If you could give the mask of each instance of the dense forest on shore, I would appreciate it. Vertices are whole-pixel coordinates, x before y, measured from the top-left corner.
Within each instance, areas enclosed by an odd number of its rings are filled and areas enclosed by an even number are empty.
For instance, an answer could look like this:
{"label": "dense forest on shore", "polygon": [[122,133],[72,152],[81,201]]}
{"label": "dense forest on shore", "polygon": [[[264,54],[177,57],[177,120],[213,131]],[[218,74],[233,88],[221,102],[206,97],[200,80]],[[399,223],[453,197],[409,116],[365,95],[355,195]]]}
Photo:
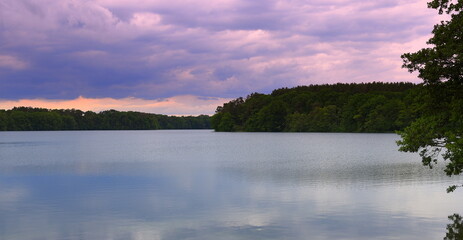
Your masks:
{"label": "dense forest on shore", "polygon": [[391,83],[373,82],[371,83],[333,84],[302,86],[291,88],[276,89],[270,94],[253,93],[244,98],[238,98],[218,107],[211,119],[212,127],[217,131],[234,131],[301,132],[392,132],[403,129],[418,117],[422,95],[419,90],[423,86],[410,83]]}
{"label": "dense forest on shore", "polygon": [[371,82],[373,83],[332,84],[303,86],[277,89],[270,94],[253,93],[244,98],[238,98],[218,107],[214,116],[210,117],[206,115],[180,117],[138,112],[122,112],[114,110],[103,111],[98,113],[73,109],[52,110],[43,108],[17,107],[10,110],[0,110],[0,131],[68,130],[144,130],[167,129],[208,129],[213,128],[217,131],[264,131],[279,132],[283,131],[292,132],[393,132],[397,130],[401,130],[418,117],[424,96],[420,94],[421,85],[417,85],[410,83],[391,83]]}
{"label": "dense forest on shore", "polygon": [[144,130],[167,129],[211,129],[210,117],[206,115],[194,116],[173,116],[136,112],[122,112],[114,110],[103,111],[98,113],[73,109],[59,110],[53,110],[41,108],[21,107],[17,107],[10,110],[0,110],[0,131],[29,131],[52,130]]}

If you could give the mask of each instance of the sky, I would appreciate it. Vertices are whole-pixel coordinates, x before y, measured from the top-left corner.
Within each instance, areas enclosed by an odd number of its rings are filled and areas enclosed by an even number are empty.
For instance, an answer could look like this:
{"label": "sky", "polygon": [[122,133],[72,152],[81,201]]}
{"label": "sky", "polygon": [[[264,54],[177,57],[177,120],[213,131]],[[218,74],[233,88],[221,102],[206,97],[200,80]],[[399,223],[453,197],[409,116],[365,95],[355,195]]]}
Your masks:
{"label": "sky", "polygon": [[97,111],[110,109],[139,111],[173,115],[213,114],[217,106],[238,97],[244,97],[254,92],[268,93],[277,88],[314,84],[366,82],[421,82],[416,76],[401,68],[401,54],[425,47],[433,26],[440,19],[435,10],[426,8],[426,1],[418,0],[211,0],[0,0],[0,109],[8,109],[17,106],[26,106],[53,108],[74,108]]}

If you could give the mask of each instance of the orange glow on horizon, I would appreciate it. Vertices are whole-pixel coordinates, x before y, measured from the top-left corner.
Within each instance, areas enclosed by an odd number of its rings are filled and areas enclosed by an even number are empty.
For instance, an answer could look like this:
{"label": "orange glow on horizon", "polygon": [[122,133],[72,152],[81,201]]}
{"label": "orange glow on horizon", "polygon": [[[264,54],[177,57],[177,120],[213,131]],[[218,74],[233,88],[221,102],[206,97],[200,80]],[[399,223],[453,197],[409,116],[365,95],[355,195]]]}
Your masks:
{"label": "orange glow on horizon", "polygon": [[66,100],[38,99],[3,100],[0,100],[0,109],[10,109],[21,106],[28,107],[32,107],[52,109],[78,109],[84,111],[93,111],[97,112],[112,109],[120,111],[134,111],[172,115],[197,115],[204,114],[209,115],[213,114],[217,106],[221,105],[226,102],[230,101],[231,99],[222,98],[202,97],[187,95],[160,99],[150,100],[130,97],[121,99],[107,98],[86,98],[81,96],[75,99]]}

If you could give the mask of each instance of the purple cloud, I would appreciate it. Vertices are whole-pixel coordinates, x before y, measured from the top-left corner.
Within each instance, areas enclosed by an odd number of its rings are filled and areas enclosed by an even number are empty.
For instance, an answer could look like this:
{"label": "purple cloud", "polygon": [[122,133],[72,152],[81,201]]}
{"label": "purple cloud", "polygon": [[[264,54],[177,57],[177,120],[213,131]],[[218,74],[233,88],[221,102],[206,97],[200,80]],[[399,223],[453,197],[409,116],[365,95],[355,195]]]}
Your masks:
{"label": "purple cloud", "polygon": [[279,87],[321,83],[382,81],[420,81],[401,68],[400,54],[422,48],[438,16],[431,10],[426,9],[426,3],[418,0],[380,0],[372,2],[349,0],[287,0],[246,1],[242,0],[195,1],[191,0],[150,1],[146,0],[0,0],[0,99],[74,99],[80,96],[91,98],[128,98],[154,99],[186,95],[230,98],[247,95],[252,92],[267,92]]}

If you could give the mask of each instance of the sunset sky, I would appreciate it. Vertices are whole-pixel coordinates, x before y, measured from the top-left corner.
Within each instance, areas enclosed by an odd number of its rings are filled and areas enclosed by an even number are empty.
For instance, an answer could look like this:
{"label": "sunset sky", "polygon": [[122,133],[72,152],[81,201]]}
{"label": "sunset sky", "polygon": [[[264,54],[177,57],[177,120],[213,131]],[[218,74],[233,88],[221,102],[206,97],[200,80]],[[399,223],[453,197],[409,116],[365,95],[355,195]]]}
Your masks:
{"label": "sunset sky", "polygon": [[181,0],[0,0],[0,109],[8,109],[14,106],[28,106],[52,108],[75,108],[98,111],[109,109],[142,111],[174,115],[212,114],[217,106],[226,101],[255,92],[268,93],[277,88],[301,85],[330,83],[421,81],[401,67],[400,54],[424,48],[433,26],[440,19],[435,11],[426,8],[426,0],[377,0],[373,1],[347,0]]}

